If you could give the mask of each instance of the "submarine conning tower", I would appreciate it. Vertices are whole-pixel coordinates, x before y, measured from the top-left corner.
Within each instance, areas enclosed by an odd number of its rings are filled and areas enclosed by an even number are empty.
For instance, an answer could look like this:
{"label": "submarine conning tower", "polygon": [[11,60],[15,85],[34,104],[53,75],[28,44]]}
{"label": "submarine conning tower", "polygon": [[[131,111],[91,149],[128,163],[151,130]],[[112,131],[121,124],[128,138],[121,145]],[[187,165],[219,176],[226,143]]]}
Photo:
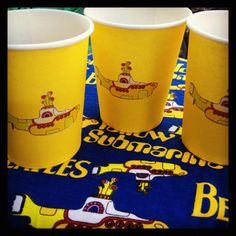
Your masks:
{"label": "submarine conning tower", "polygon": [[118,81],[121,83],[125,83],[129,84],[132,80],[132,76],[130,74],[131,69],[132,71],[131,62],[129,61],[124,62],[126,63],[121,63],[121,67],[122,73],[119,74]]}
{"label": "submarine conning tower", "polygon": [[111,180],[110,181],[106,180],[105,179],[101,181],[101,184],[104,186],[98,186],[99,191],[98,192],[97,196],[98,198],[107,199],[111,199],[111,194],[112,196],[113,191],[117,190],[119,188],[113,183],[115,183],[119,180],[116,178],[111,178]]}
{"label": "submarine conning tower", "polygon": [[52,91],[48,91],[47,93],[41,96],[43,106],[40,111],[40,117],[42,118],[49,117],[53,116],[54,107],[53,102],[55,98],[52,96],[53,92]]}

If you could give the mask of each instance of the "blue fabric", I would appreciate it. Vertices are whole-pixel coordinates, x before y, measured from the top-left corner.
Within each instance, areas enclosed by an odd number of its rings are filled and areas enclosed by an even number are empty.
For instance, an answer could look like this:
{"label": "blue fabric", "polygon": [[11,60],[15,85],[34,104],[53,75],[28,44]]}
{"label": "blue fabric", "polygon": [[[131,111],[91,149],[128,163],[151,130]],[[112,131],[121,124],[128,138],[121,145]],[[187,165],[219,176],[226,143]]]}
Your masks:
{"label": "blue fabric", "polygon": [[[143,132],[138,135],[125,135],[124,139],[130,142],[135,141],[150,144],[152,148],[159,145],[159,152],[145,153],[143,150],[139,151],[115,148],[106,141],[107,146],[101,145],[101,137],[113,137],[118,138],[121,134],[102,124],[99,113],[99,108],[95,80],[92,54],[89,54],[88,59],[84,115],[89,118],[94,119],[98,124],[90,122],[88,126],[83,128],[83,141],[79,151],[66,166],[59,165],[48,170],[42,169],[35,171],[16,167],[13,163],[8,162],[8,220],[11,227],[29,227],[29,222],[39,215],[21,216],[12,214],[12,206],[16,195],[20,193],[28,195],[37,205],[50,208],[71,209],[81,209],[87,198],[98,195],[98,186],[102,186],[101,180],[110,180],[117,177],[117,181],[113,184],[118,188],[112,192],[111,198],[117,211],[132,213],[138,217],[146,219],[164,222],[170,228],[228,228],[228,167],[206,162],[191,154],[184,146],[181,141],[181,133],[172,133],[168,130],[173,125],[177,128],[182,126],[182,112],[172,113],[165,112],[164,118],[160,126],[156,127],[152,133]],[[103,174],[92,174],[93,168],[114,164],[123,164],[130,160],[139,160],[172,163],[180,166],[183,170],[187,171],[187,175],[181,176],[161,176],[153,178],[149,183],[150,188],[145,191],[138,191],[139,182],[133,173],[109,171]],[[183,106],[184,89],[178,89],[184,86],[187,62],[179,57],[173,79],[170,94],[174,93],[175,97],[169,96],[170,101],[175,101],[178,105]],[[97,210],[95,206],[89,210],[95,214]],[[87,215],[84,209],[83,214]],[[88,220],[85,215],[84,220]],[[172,153],[175,148],[176,152]]]}

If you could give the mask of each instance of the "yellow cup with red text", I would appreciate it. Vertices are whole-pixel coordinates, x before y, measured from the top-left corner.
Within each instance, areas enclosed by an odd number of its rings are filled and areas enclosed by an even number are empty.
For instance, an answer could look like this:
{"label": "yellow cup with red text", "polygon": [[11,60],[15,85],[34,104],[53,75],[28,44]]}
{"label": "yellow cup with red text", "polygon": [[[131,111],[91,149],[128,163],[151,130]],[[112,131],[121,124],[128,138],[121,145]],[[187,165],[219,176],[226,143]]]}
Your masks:
{"label": "yellow cup with red text", "polygon": [[88,39],[93,30],[93,22],[88,18],[79,14],[67,11],[43,9],[28,9],[26,10],[18,10],[8,11],[8,159],[18,165],[29,168],[42,168],[51,167],[61,163],[71,158],[79,149],[81,142],[82,117],[84,100],[88,46]]}
{"label": "yellow cup with red text", "polygon": [[101,119],[105,123],[116,130],[128,132],[139,132],[151,130],[161,123],[168,93],[186,26],[186,20],[192,12],[187,8],[85,8],[84,13],[94,21],[95,28],[91,40],[94,59],[96,78]]}
{"label": "yellow cup with red text", "polygon": [[182,140],[185,146],[195,155],[207,161],[228,166],[228,76],[228,11],[224,10],[216,10],[214,11],[204,11],[193,14],[189,19],[187,24],[190,30],[189,40],[188,59],[184,105]]}

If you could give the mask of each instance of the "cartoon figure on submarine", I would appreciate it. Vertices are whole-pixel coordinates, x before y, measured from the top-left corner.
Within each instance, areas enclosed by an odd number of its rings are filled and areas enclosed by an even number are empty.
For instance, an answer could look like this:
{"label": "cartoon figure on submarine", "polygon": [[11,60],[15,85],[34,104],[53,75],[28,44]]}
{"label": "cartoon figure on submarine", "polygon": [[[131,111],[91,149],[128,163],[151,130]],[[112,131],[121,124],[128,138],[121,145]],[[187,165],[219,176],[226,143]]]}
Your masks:
{"label": "cartoon figure on submarine", "polygon": [[131,160],[124,163],[111,163],[106,166],[95,166],[92,170],[92,174],[97,175],[98,175],[109,172],[119,172],[130,173],[135,174],[135,177],[138,182],[137,192],[138,191],[146,194],[149,192],[147,192],[150,187],[150,181],[156,177],[179,176],[183,176],[188,174],[188,172],[184,170],[178,165],[172,163],[162,162],[149,161],[143,160]]}
{"label": "cartoon figure on submarine", "polygon": [[52,96],[53,92],[49,91],[47,94],[41,96],[42,102],[44,106],[40,109],[38,118],[30,119],[25,119],[17,118],[8,113],[8,122],[12,125],[12,129],[16,128],[16,129],[30,132],[33,135],[46,135],[58,132],[63,130],[69,127],[76,120],[80,105],[77,105],[71,109],[67,109],[63,111],[58,111],[56,107],[53,105],[54,97]]}
{"label": "cartoon figure on submarine", "polygon": [[99,186],[98,194],[95,196],[88,197],[83,205],[81,209],[64,209],[43,207],[36,204],[32,201],[28,195],[24,194],[16,195],[12,208],[12,213],[17,216],[26,216],[30,217],[30,226],[37,228],[93,228],[116,229],[141,228],[169,228],[166,224],[160,221],[144,219],[137,216],[131,213],[115,210],[114,203],[111,199],[112,194],[118,187],[114,184],[119,180],[116,178],[111,178],[111,180],[102,180],[102,186]]}
{"label": "cartoon figure on submarine", "polygon": [[97,67],[95,67],[95,69],[96,77],[100,80],[100,84],[107,89],[108,89],[113,96],[123,99],[134,99],[132,100],[143,99],[149,97],[157,86],[158,84],[155,82],[148,83],[140,82],[135,82],[132,77],[130,73],[132,69],[130,65],[132,63],[128,61],[126,62],[121,64],[122,68],[121,67],[122,73],[119,74],[117,82],[104,77]]}
{"label": "cartoon figure on submarine", "polygon": [[228,96],[225,96],[221,98],[219,103],[215,103],[210,101],[206,99],[201,97],[193,83],[190,83],[189,92],[190,94],[193,98],[193,104],[195,104],[198,108],[204,112],[206,117],[210,120],[219,124],[228,126],[228,113],[229,107],[228,109],[229,101]]}

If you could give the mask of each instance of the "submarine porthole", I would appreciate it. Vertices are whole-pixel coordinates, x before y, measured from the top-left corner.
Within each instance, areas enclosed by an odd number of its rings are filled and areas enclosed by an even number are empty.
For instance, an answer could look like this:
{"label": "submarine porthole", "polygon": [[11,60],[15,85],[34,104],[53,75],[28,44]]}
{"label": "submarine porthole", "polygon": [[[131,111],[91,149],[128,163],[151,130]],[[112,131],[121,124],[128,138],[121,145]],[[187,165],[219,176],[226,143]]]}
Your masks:
{"label": "submarine porthole", "polygon": [[48,111],[46,113],[45,111],[42,115],[42,118],[50,117],[53,116],[52,112]]}
{"label": "submarine porthole", "polygon": [[96,202],[96,201],[94,202],[90,202],[85,205],[83,209],[83,211],[89,212],[98,213],[102,214],[104,212],[104,208],[102,204],[100,202]]}
{"label": "submarine porthole", "polygon": [[127,78],[120,78],[120,82],[123,83],[124,83],[128,84],[129,82]]}

